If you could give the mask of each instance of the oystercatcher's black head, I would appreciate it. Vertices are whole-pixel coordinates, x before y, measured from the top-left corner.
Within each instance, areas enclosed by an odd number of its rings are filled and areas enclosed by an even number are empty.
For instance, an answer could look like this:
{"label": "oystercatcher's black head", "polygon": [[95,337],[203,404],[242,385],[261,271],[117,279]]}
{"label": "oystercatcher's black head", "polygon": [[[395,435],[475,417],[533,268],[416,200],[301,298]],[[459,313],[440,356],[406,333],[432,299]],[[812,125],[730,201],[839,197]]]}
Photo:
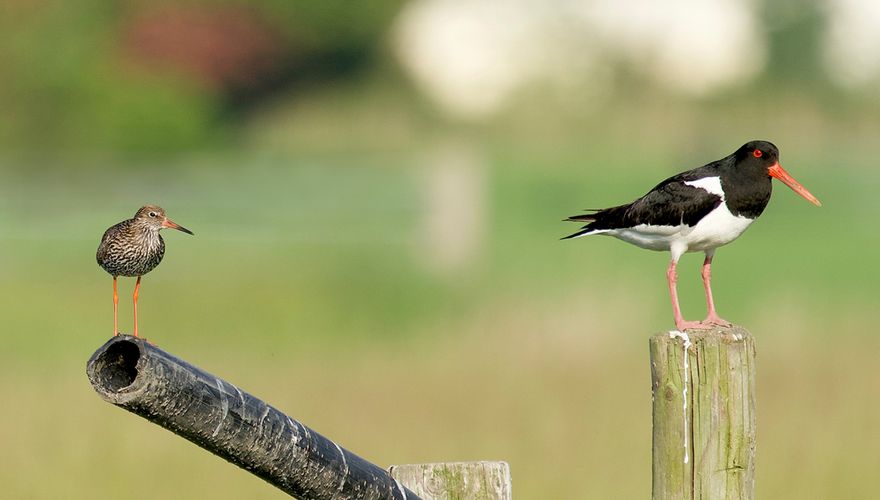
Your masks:
{"label": "oystercatcher's black head", "polygon": [[736,169],[742,172],[747,172],[778,179],[804,198],[817,206],[821,206],[819,200],[800,184],[791,177],[781,166],[779,162],[779,150],[775,145],[767,141],[756,140],[746,143],[734,153]]}
{"label": "oystercatcher's black head", "polygon": [[734,154],[738,168],[762,168],[766,170],[773,164],[779,161],[779,150],[775,145],[767,141],[756,140],[747,143],[740,147]]}

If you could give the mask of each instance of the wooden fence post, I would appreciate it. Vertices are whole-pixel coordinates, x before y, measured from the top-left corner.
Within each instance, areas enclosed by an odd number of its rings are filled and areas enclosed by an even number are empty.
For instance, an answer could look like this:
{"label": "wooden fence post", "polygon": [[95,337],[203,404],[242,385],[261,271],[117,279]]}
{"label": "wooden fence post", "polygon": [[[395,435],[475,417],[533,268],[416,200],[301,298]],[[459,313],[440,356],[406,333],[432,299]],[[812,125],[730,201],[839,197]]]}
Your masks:
{"label": "wooden fence post", "polygon": [[700,331],[664,332],[653,336],[649,341],[651,366],[653,405],[653,477],[652,496],[653,500],[690,499],[754,500],[756,428],[755,407],[755,342],[751,334],[741,326]]}
{"label": "wooden fence post", "polygon": [[511,500],[511,479],[509,465],[505,462],[496,462],[480,461],[478,462],[460,462],[394,465],[389,468],[390,475],[424,500]]}

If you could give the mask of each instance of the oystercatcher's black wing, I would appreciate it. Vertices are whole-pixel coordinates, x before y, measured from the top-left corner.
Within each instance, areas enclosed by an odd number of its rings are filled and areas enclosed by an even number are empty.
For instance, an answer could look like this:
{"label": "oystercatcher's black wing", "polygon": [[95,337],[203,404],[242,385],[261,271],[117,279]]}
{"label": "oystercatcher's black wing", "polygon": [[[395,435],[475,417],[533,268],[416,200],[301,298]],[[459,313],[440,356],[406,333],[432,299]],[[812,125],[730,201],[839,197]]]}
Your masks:
{"label": "oystercatcher's black wing", "polygon": [[702,188],[689,185],[684,183],[713,175],[712,163],[703,167],[679,174],[663,181],[642,197],[628,204],[597,210],[592,213],[571,216],[566,221],[590,221],[581,230],[561,239],[567,239],[589,234],[596,231],[630,228],[640,225],[659,226],[678,226],[683,224],[692,226],[721,204],[723,198]]}

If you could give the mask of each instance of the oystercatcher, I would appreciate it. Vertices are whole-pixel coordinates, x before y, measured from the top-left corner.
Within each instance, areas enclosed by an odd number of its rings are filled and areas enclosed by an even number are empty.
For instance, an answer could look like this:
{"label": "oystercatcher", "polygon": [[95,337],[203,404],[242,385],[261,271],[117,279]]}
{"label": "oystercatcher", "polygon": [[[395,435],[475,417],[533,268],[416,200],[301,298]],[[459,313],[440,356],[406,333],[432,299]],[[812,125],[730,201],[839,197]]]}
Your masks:
{"label": "oystercatcher", "polygon": [[[781,181],[801,196],[817,206],[822,205],[811,193],[789,175],[779,164],[779,152],[776,146],[766,141],[752,141],[742,146],[731,155],[695,169],[678,174],[663,181],[643,196],[630,203],[605,209],[589,210],[591,213],[569,217],[567,221],[589,221],[581,230],[562,239],[598,234],[609,235],[646,249],[671,252],[671,260],[666,273],[672,304],[676,329],[682,331],[692,328],[705,329],[715,326],[730,326],[729,322],[719,317],[716,311],[710,286],[712,261],[716,248],[734,241],[762,213],[769,201],[772,189],[771,177]],[[704,321],[685,321],[682,316],[676,290],[678,260],[685,252],[705,252],[701,274],[706,296],[708,315]]]}
{"label": "oystercatcher", "polygon": [[159,231],[164,228],[172,228],[193,235],[191,231],[177,224],[167,217],[163,208],[153,205],[146,205],[138,210],[134,217],[116,224],[105,231],[96,253],[97,263],[113,277],[114,329],[114,336],[118,334],[118,305],[117,276],[137,277],[133,298],[134,337],[138,337],[137,304],[141,277],[155,268],[161,261],[164,255],[165,245]]}

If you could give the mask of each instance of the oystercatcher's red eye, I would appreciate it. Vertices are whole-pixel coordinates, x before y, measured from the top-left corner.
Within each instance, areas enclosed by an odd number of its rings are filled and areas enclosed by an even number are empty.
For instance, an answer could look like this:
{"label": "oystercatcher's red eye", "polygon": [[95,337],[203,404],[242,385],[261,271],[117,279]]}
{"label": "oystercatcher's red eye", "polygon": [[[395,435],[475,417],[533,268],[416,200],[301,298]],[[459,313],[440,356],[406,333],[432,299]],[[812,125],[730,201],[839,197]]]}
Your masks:
{"label": "oystercatcher's red eye", "polygon": [[752,154],[753,154],[754,157],[759,158],[763,155],[762,151],[759,149],[755,149]]}

